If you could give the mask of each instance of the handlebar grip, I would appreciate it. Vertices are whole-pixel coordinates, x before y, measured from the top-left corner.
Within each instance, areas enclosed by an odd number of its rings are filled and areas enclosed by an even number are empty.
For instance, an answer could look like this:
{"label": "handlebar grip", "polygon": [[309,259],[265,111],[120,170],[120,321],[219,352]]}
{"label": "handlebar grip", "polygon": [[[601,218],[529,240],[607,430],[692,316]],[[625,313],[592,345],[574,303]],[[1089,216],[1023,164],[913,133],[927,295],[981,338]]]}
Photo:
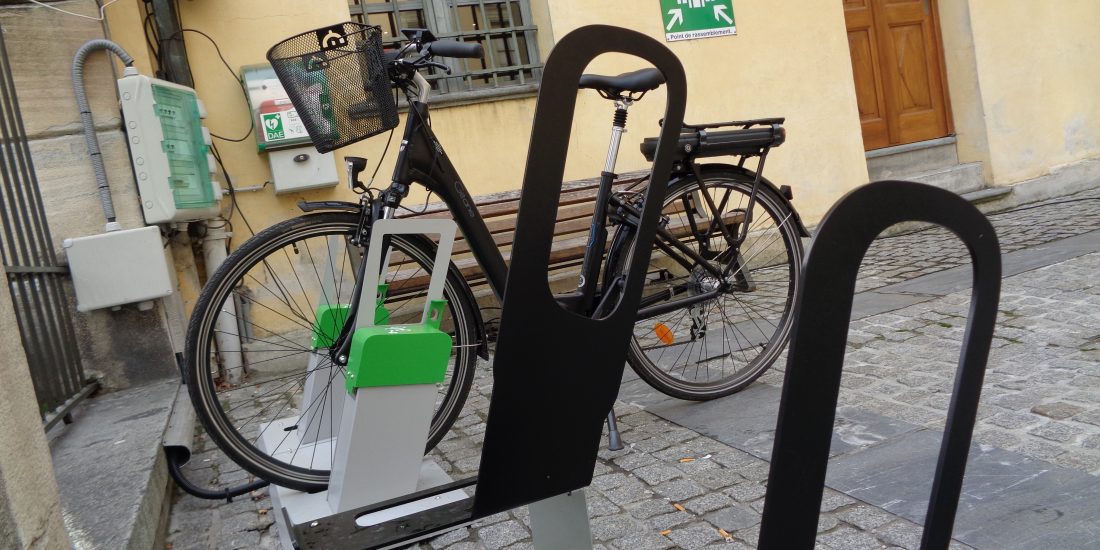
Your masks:
{"label": "handlebar grip", "polygon": [[427,49],[432,55],[445,57],[460,58],[481,58],[483,55],[483,48],[479,43],[473,42],[462,42],[447,40],[438,40],[428,44]]}

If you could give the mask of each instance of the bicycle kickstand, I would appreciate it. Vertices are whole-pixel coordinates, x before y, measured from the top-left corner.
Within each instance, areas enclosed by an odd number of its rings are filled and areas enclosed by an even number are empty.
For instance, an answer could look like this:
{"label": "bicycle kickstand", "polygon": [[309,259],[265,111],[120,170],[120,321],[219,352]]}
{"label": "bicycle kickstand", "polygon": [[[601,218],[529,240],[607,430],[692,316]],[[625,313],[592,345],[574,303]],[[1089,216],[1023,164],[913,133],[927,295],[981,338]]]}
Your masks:
{"label": "bicycle kickstand", "polygon": [[607,420],[609,431],[609,442],[608,446],[609,450],[614,451],[622,450],[624,448],[619,431],[617,427],[616,415],[614,409],[612,408],[608,415]]}

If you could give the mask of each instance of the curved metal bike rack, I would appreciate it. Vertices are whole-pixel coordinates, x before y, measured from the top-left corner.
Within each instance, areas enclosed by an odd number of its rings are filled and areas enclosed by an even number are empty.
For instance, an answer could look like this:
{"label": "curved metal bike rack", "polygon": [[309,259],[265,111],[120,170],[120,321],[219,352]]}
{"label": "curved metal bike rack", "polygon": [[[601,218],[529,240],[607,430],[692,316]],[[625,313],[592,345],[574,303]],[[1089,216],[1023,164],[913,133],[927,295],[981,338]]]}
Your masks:
{"label": "curved metal bike rack", "polygon": [[[633,254],[621,299],[606,317],[594,319],[563,310],[550,291],[547,273],[578,82],[585,67],[600,54],[615,52],[631,54],[651,63],[666,76],[666,107],[659,145],[646,195],[635,250],[650,251],[682,124],[686,98],[686,79],[680,62],[664,44],[638,32],[598,24],[579,29],[562,38],[546,64],[535,116],[503,306],[494,370],[494,390],[490,406],[475,505],[478,514],[490,514],[587,486],[591,481],[603,424],[617,395],[649,255]],[[550,326],[559,337],[547,339],[546,328]]]}
{"label": "curved metal bike rack", "polygon": [[969,249],[974,271],[970,310],[926,516],[921,549],[949,547],[997,311],[1001,277],[1000,249],[992,225],[977,209],[956,194],[921,183],[886,181],[866,185],[847,194],[825,216],[806,256],[796,309],[791,345],[783,388],[758,547],[764,549],[814,548],[857,273],[864,254],[875,237],[885,229],[900,222],[915,221],[937,224],[954,232]]}

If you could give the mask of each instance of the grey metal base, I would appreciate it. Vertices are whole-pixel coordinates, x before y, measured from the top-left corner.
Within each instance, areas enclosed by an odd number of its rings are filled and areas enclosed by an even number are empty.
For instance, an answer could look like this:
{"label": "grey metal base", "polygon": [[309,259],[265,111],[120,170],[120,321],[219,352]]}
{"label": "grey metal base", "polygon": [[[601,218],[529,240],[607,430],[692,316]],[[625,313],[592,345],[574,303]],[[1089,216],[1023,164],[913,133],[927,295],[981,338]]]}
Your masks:
{"label": "grey metal base", "polygon": [[[294,524],[300,524],[329,516],[336,512],[329,504],[329,492],[307,493],[271,484],[269,491],[280,540],[284,548],[294,548],[289,528]],[[363,516],[356,521],[360,526],[367,526],[457,501],[468,497],[461,489],[405,505]],[[424,458],[421,464],[415,490],[421,490],[449,483],[452,479],[432,459]],[[259,444],[261,449],[277,445],[286,434],[281,428],[292,425],[297,421],[294,417],[273,422],[271,429],[265,430]],[[313,466],[319,469],[330,468],[329,439],[315,443],[323,452],[316,453]],[[298,451],[305,461],[313,453]],[[296,441],[292,448],[297,446]]]}
{"label": "grey metal base", "polygon": [[584,490],[582,489],[533,503],[529,507],[533,543],[536,550],[582,549],[592,549],[593,543]]}

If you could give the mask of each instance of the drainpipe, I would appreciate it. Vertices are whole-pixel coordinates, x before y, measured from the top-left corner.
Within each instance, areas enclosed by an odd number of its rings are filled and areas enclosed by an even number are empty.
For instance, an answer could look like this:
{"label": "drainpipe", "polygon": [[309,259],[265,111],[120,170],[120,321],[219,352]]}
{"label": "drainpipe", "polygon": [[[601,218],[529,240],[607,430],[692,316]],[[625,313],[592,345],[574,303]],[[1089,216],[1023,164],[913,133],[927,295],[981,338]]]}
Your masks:
{"label": "drainpipe", "polygon": [[[239,383],[244,373],[244,366],[241,341],[238,332],[237,313],[234,299],[228,298],[222,306],[222,312],[216,323],[215,341],[221,358],[220,371],[224,380],[234,385]],[[225,260],[228,241],[233,234],[227,230],[229,224],[221,217],[205,221],[206,231],[202,245],[208,280]]]}

